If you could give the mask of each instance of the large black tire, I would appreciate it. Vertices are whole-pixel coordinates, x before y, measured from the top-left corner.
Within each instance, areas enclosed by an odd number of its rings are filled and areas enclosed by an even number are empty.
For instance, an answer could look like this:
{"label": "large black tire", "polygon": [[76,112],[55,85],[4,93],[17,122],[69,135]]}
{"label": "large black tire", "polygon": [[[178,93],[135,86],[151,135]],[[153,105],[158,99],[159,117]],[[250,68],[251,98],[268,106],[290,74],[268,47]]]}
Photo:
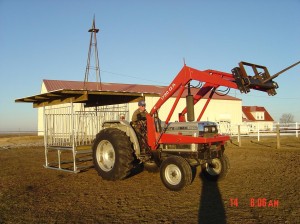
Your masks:
{"label": "large black tire", "polygon": [[173,191],[179,191],[191,184],[192,180],[192,172],[190,164],[183,158],[178,156],[171,156],[169,157],[163,161],[160,167],[160,176],[162,181],[166,188]]}
{"label": "large black tire", "polygon": [[206,163],[202,165],[202,170],[201,175],[202,175],[208,180],[212,181],[216,181],[224,179],[227,175],[229,171],[230,167],[229,160],[228,158],[224,153],[221,158],[217,158],[213,159],[211,163]]}
{"label": "large black tire", "polygon": [[133,163],[134,159],[132,145],[129,138],[126,133],[118,129],[114,128],[107,128],[98,133],[96,137],[95,141],[93,145],[93,158],[94,166],[98,173],[103,179],[108,180],[118,180],[125,179],[130,173],[133,167]]}

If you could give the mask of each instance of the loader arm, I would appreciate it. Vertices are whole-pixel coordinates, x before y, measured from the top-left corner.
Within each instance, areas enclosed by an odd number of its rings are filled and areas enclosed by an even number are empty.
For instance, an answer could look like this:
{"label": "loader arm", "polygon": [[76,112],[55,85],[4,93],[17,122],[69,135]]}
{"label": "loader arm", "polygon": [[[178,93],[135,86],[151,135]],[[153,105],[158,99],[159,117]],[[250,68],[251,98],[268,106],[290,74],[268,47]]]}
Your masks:
{"label": "loader arm", "polygon": [[[199,122],[216,90],[221,86],[235,89],[239,89],[241,93],[248,93],[252,89],[265,92],[272,96],[276,94],[275,88],[277,90],[278,84],[272,80],[279,75],[271,76],[265,66],[258,65],[246,62],[240,62],[238,67],[233,68],[230,73],[213,70],[207,70],[201,71],[185,65],[183,67],[171,83],[160,96],[160,97],[147,116],[147,122],[148,144],[152,150],[156,150],[159,144],[172,143],[176,144],[193,143],[210,143],[219,141],[223,143],[229,139],[229,136],[219,136],[211,138],[195,138],[191,136],[185,136],[165,134],[166,129],[179,101],[186,89],[188,89],[187,100],[191,102],[192,107],[207,94],[210,92],[208,98],[197,119]],[[158,115],[158,111],[165,102],[173,96],[176,96],[175,102],[169,112],[163,128],[157,126],[159,120]],[[205,83],[194,96],[190,94],[190,82],[193,80]],[[179,115],[179,121],[185,121],[185,115],[189,109],[187,105]],[[283,72],[300,63],[298,62],[293,65],[283,70]],[[252,70],[252,75],[247,74],[249,69]],[[187,120],[192,122],[193,117]]]}
{"label": "loader arm", "polygon": [[[233,75],[228,73],[210,70],[201,71],[184,65],[182,69],[171,83],[160,96],[159,100],[157,102],[151,110],[150,113],[151,117],[155,113],[156,113],[159,108],[171,97],[181,88],[185,88],[190,81],[194,80],[207,83],[204,91],[204,88],[199,95],[200,99],[203,93],[207,93],[210,87],[212,88],[216,86],[226,86],[230,88],[237,88]],[[180,97],[183,94],[181,93]],[[172,112],[174,111],[169,111]]]}
{"label": "loader arm", "polygon": [[[271,96],[276,95],[275,89],[278,88],[278,84],[272,80],[288,70],[299,64],[300,64],[300,61],[297,62],[275,74],[271,77],[267,68],[263,66],[241,61],[239,64],[239,67],[232,68],[232,74],[210,70],[206,70],[207,72],[219,74],[220,76],[229,78],[230,76],[232,79],[232,81],[236,83],[235,89],[239,89],[241,93],[246,93],[250,92],[250,89],[266,92]],[[200,114],[197,119],[197,121],[200,121],[213,95],[219,86],[223,86],[221,85],[215,86],[215,90],[209,83],[206,83],[198,92],[194,97],[194,104],[195,104],[204,97],[202,89],[205,87],[210,87],[212,92],[211,93],[206,101],[205,105],[202,109]],[[185,121],[185,115],[187,112],[187,108],[184,108],[182,112],[179,115],[179,121]],[[247,70],[251,72],[250,76],[247,72]]]}

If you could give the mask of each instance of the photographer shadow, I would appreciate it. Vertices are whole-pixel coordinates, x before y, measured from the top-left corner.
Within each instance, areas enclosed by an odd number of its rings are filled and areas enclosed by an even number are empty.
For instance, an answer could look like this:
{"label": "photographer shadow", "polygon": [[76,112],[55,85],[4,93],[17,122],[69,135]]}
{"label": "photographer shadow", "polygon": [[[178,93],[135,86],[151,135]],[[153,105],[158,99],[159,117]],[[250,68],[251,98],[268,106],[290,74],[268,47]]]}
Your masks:
{"label": "photographer shadow", "polygon": [[206,179],[203,175],[204,174],[200,174],[200,178],[202,182],[202,189],[200,197],[200,202],[198,214],[198,223],[201,224],[210,224],[214,223],[219,224],[226,224],[226,214],[223,201],[221,195],[218,185],[218,181],[210,181]]}

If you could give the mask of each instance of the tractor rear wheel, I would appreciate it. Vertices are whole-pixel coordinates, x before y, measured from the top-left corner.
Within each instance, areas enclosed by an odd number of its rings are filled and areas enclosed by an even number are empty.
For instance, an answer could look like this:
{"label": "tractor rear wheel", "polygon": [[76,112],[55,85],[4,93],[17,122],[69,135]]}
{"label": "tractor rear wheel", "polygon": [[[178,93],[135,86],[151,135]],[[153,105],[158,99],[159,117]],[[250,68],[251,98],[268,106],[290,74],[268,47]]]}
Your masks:
{"label": "tractor rear wheel", "polygon": [[160,176],[163,183],[169,190],[175,191],[179,191],[186,187],[186,186],[191,184],[192,180],[192,172],[190,164],[183,158],[178,156],[170,156],[162,162],[160,169]]}
{"label": "tractor rear wheel", "polygon": [[212,159],[211,163],[206,163],[202,165],[202,170],[201,175],[202,175],[207,179],[211,181],[215,181],[220,180],[226,177],[230,168],[229,160],[227,156],[224,154],[223,153],[222,157]]}
{"label": "tractor rear wheel", "polygon": [[98,133],[96,137],[95,141],[93,145],[93,159],[95,168],[101,177],[106,180],[118,180],[125,179],[130,173],[133,167],[133,163],[134,159],[132,145],[129,138],[126,133],[118,129],[114,128],[107,128]]}

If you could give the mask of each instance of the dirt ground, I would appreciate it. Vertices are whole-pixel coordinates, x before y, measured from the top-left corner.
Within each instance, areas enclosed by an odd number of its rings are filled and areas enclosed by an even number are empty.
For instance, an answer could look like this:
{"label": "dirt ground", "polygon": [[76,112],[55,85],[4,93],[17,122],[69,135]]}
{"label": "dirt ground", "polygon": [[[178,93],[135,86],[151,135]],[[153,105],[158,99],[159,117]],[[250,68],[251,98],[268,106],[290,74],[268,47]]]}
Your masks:
{"label": "dirt ground", "polygon": [[42,146],[37,146],[43,140],[38,137],[21,137],[1,136],[0,141],[0,223],[245,223],[300,223],[300,217],[300,183],[299,172],[300,139],[295,137],[281,138],[281,148],[276,150],[276,138],[262,138],[258,143],[256,139],[243,139],[242,147],[238,147],[236,140],[228,144],[225,152],[229,157],[231,168],[227,177],[218,183],[208,182],[200,178],[199,171],[192,185],[179,192],[172,192],[165,188],[161,182],[159,173],[149,173],[145,171],[122,181],[111,182],[102,180],[93,168],[78,174],[68,173],[44,168],[44,151]]}

